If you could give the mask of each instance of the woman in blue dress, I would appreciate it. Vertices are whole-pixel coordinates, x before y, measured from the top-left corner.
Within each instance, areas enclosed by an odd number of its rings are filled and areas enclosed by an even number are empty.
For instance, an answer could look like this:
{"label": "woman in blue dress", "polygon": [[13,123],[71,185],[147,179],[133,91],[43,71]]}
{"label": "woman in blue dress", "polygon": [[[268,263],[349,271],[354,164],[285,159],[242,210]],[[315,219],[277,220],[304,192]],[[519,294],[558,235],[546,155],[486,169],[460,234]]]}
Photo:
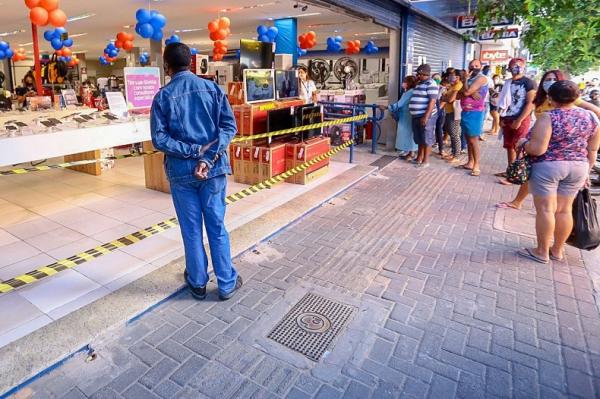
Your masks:
{"label": "woman in blue dress", "polygon": [[400,153],[400,157],[408,160],[412,160],[418,147],[413,138],[412,123],[412,118],[409,109],[409,105],[413,92],[414,87],[416,86],[417,80],[415,76],[407,76],[403,81],[402,86],[405,91],[398,102],[389,106],[388,109],[394,118],[398,123],[397,125],[396,148]]}

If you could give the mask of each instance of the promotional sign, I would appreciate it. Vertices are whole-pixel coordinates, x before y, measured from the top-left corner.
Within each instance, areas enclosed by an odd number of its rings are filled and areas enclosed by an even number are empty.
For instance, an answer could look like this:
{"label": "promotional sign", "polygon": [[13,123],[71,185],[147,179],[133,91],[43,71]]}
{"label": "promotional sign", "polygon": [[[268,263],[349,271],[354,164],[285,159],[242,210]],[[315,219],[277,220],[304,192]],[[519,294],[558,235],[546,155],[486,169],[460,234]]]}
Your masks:
{"label": "promotional sign", "polygon": [[485,32],[479,34],[479,41],[491,40],[514,39],[519,38],[519,32],[518,28],[510,28],[512,29],[500,30],[492,30]]}
{"label": "promotional sign", "polygon": [[126,93],[127,105],[130,110],[150,109],[153,101],[154,97],[161,87],[160,80],[160,72],[158,67],[128,67],[124,69],[124,76]]}
{"label": "promotional sign", "polygon": [[495,62],[499,62],[508,61],[510,58],[508,50],[482,50],[480,56],[480,61],[490,63]]}
{"label": "promotional sign", "polygon": [[78,105],[79,104],[75,90],[71,89],[63,89],[61,92],[64,99],[65,105],[65,106],[69,106]]}
{"label": "promotional sign", "polygon": [[[471,29],[477,26],[476,16],[457,16],[457,29]],[[515,24],[514,18],[509,18],[504,17],[492,20],[491,23],[492,26],[506,26]]]}

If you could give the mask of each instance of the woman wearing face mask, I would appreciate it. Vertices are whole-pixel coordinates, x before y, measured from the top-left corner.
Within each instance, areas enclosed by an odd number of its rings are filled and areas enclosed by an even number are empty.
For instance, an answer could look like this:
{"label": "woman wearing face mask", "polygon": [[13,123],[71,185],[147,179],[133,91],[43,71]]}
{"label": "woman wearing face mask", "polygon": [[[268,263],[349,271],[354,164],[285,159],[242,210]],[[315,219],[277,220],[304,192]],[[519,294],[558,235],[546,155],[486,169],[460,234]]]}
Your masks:
{"label": "woman wearing face mask", "polygon": [[417,84],[417,80],[415,76],[408,76],[403,80],[402,87],[404,92],[400,99],[397,103],[393,104],[388,107],[383,106],[382,109],[388,109],[393,116],[398,122],[397,129],[396,144],[396,148],[400,153],[400,157],[408,160],[412,160],[418,147],[413,138],[412,119],[409,109],[409,105],[413,94],[413,90]]}
{"label": "woman wearing face mask", "polygon": [[493,135],[497,135],[499,131],[500,125],[500,115],[498,109],[498,101],[501,90],[502,92],[503,85],[502,81],[499,75],[494,75],[492,79],[493,81],[493,85],[490,89],[490,113],[493,119],[493,123],[491,133]]}
{"label": "woman wearing face mask", "polygon": [[[535,107],[535,113],[536,119],[539,119],[542,114],[552,110],[555,108],[548,95],[549,88],[558,80],[566,80],[567,78],[565,74],[559,70],[550,70],[543,75],[534,100]],[[499,208],[521,209],[521,208],[529,193],[529,187],[527,182],[526,184],[521,185],[515,198],[509,202],[502,202],[496,205]],[[578,98],[575,102],[575,105],[579,107],[594,113],[600,118],[600,108],[597,107]]]}
{"label": "woman wearing face mask", "polygon": [[446,92],[442,98],[442,101],[445,105],[445,117],[444,130],[450,135],[451,149],[452,153],[444,158],[449,162],[453,162],[457,160],[461,152],[461,137],[462,133],[460,124],[461,114],[459,107],[455,107],[455,103],[458,94],[462,89],[463,85],[457,71],[453,68],[448,68],[446,72],[448,76],[448,83],[449,85]]}
{"label": "woman wearing face mask", "polygon": [[35,77],[32,71],[29,71],[24,77],[22,81],[23,85],[14,89],[17,96],[17,100],[20,106],[23,107],[28,97],[37,96],[37,90],[35,84]]}

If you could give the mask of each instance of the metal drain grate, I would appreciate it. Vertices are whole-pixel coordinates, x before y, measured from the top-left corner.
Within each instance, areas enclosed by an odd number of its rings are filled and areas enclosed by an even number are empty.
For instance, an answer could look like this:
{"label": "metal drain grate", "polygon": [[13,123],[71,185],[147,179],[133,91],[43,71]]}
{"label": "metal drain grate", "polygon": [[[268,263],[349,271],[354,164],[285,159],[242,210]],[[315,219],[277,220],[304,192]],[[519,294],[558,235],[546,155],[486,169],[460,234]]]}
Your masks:
{"label": "metal drain grate", "polygon": [[315,361],[319,361],[324,352],[328,349],[335,338],[345,327],[356,310],[355,308],[314,294],[308,293],[293,307],[268,335],[269,338]]}

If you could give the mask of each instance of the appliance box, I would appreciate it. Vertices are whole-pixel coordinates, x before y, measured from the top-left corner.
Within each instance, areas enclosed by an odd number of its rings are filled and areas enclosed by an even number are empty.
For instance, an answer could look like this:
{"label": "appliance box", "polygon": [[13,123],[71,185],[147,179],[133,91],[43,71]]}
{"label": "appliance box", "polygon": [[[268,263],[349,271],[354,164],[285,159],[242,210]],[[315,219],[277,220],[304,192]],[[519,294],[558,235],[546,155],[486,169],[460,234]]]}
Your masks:
{"label": "appliance box", "polygon": [[241,179],[240,183],[250,184],[252,171],[252,146],[248,144],[241,144],[242,158],[242,170]]}
{"label": "appliance box", "polygon": [[251,146],[251,155],[252,157],[251,162],[251,166],[249,179],[249,184],[257,184],[260,180],[260,163],[261,147],[257,146]]}
{"label": "appliance box", "polygon": [[277,108],[277,104],[273,102],[268,102],[270,103],[256,104],[248,105],[248,104],[232,106],[238,129],[238,134],[245,136],[255,135],[262,133],[266,133],[267,127],[267,114],[268,110]]}
{"label": "appliance box", "polygon": [[227,87],[227,95],[228,101],[232,106],[236,105],[240,105],[244,104],[243,82],[228,82]]}
{"label": "appliance box", "polygon": [[234,181],[240,183],[244,183],[243,158],[243,146],[239,144],[232,144],[231,159],[233,163],[234,177]]}
{"label": "appliance box", "polygon": [[260,161],[259,159],[260,166],[259,179],[261,182],[283,173],[286,171],[286,160],[285,156],[286,152],[286,144],[276,144],[269,147],[260,147]]}
{"label": "appliance box", "polygon": [[308,174],[304,173],[299,174],[297,179],[296,184],[305,185],[310,183],[326,175],[329,171],[329,165],[326,165],[313,172]]}
{"label": "appliance box", "polygon": [[[331,147],[329,137],[325,137],[323,138],[315,138],[299,144],[294,147],[294,163],[293,167],[298,166],[329,151]],[[329,165],[330,159],[326,158],[305,170],[299,173],[294,176],[294,182],[297,184],[305,184],[306,176],[317,170]]]}

